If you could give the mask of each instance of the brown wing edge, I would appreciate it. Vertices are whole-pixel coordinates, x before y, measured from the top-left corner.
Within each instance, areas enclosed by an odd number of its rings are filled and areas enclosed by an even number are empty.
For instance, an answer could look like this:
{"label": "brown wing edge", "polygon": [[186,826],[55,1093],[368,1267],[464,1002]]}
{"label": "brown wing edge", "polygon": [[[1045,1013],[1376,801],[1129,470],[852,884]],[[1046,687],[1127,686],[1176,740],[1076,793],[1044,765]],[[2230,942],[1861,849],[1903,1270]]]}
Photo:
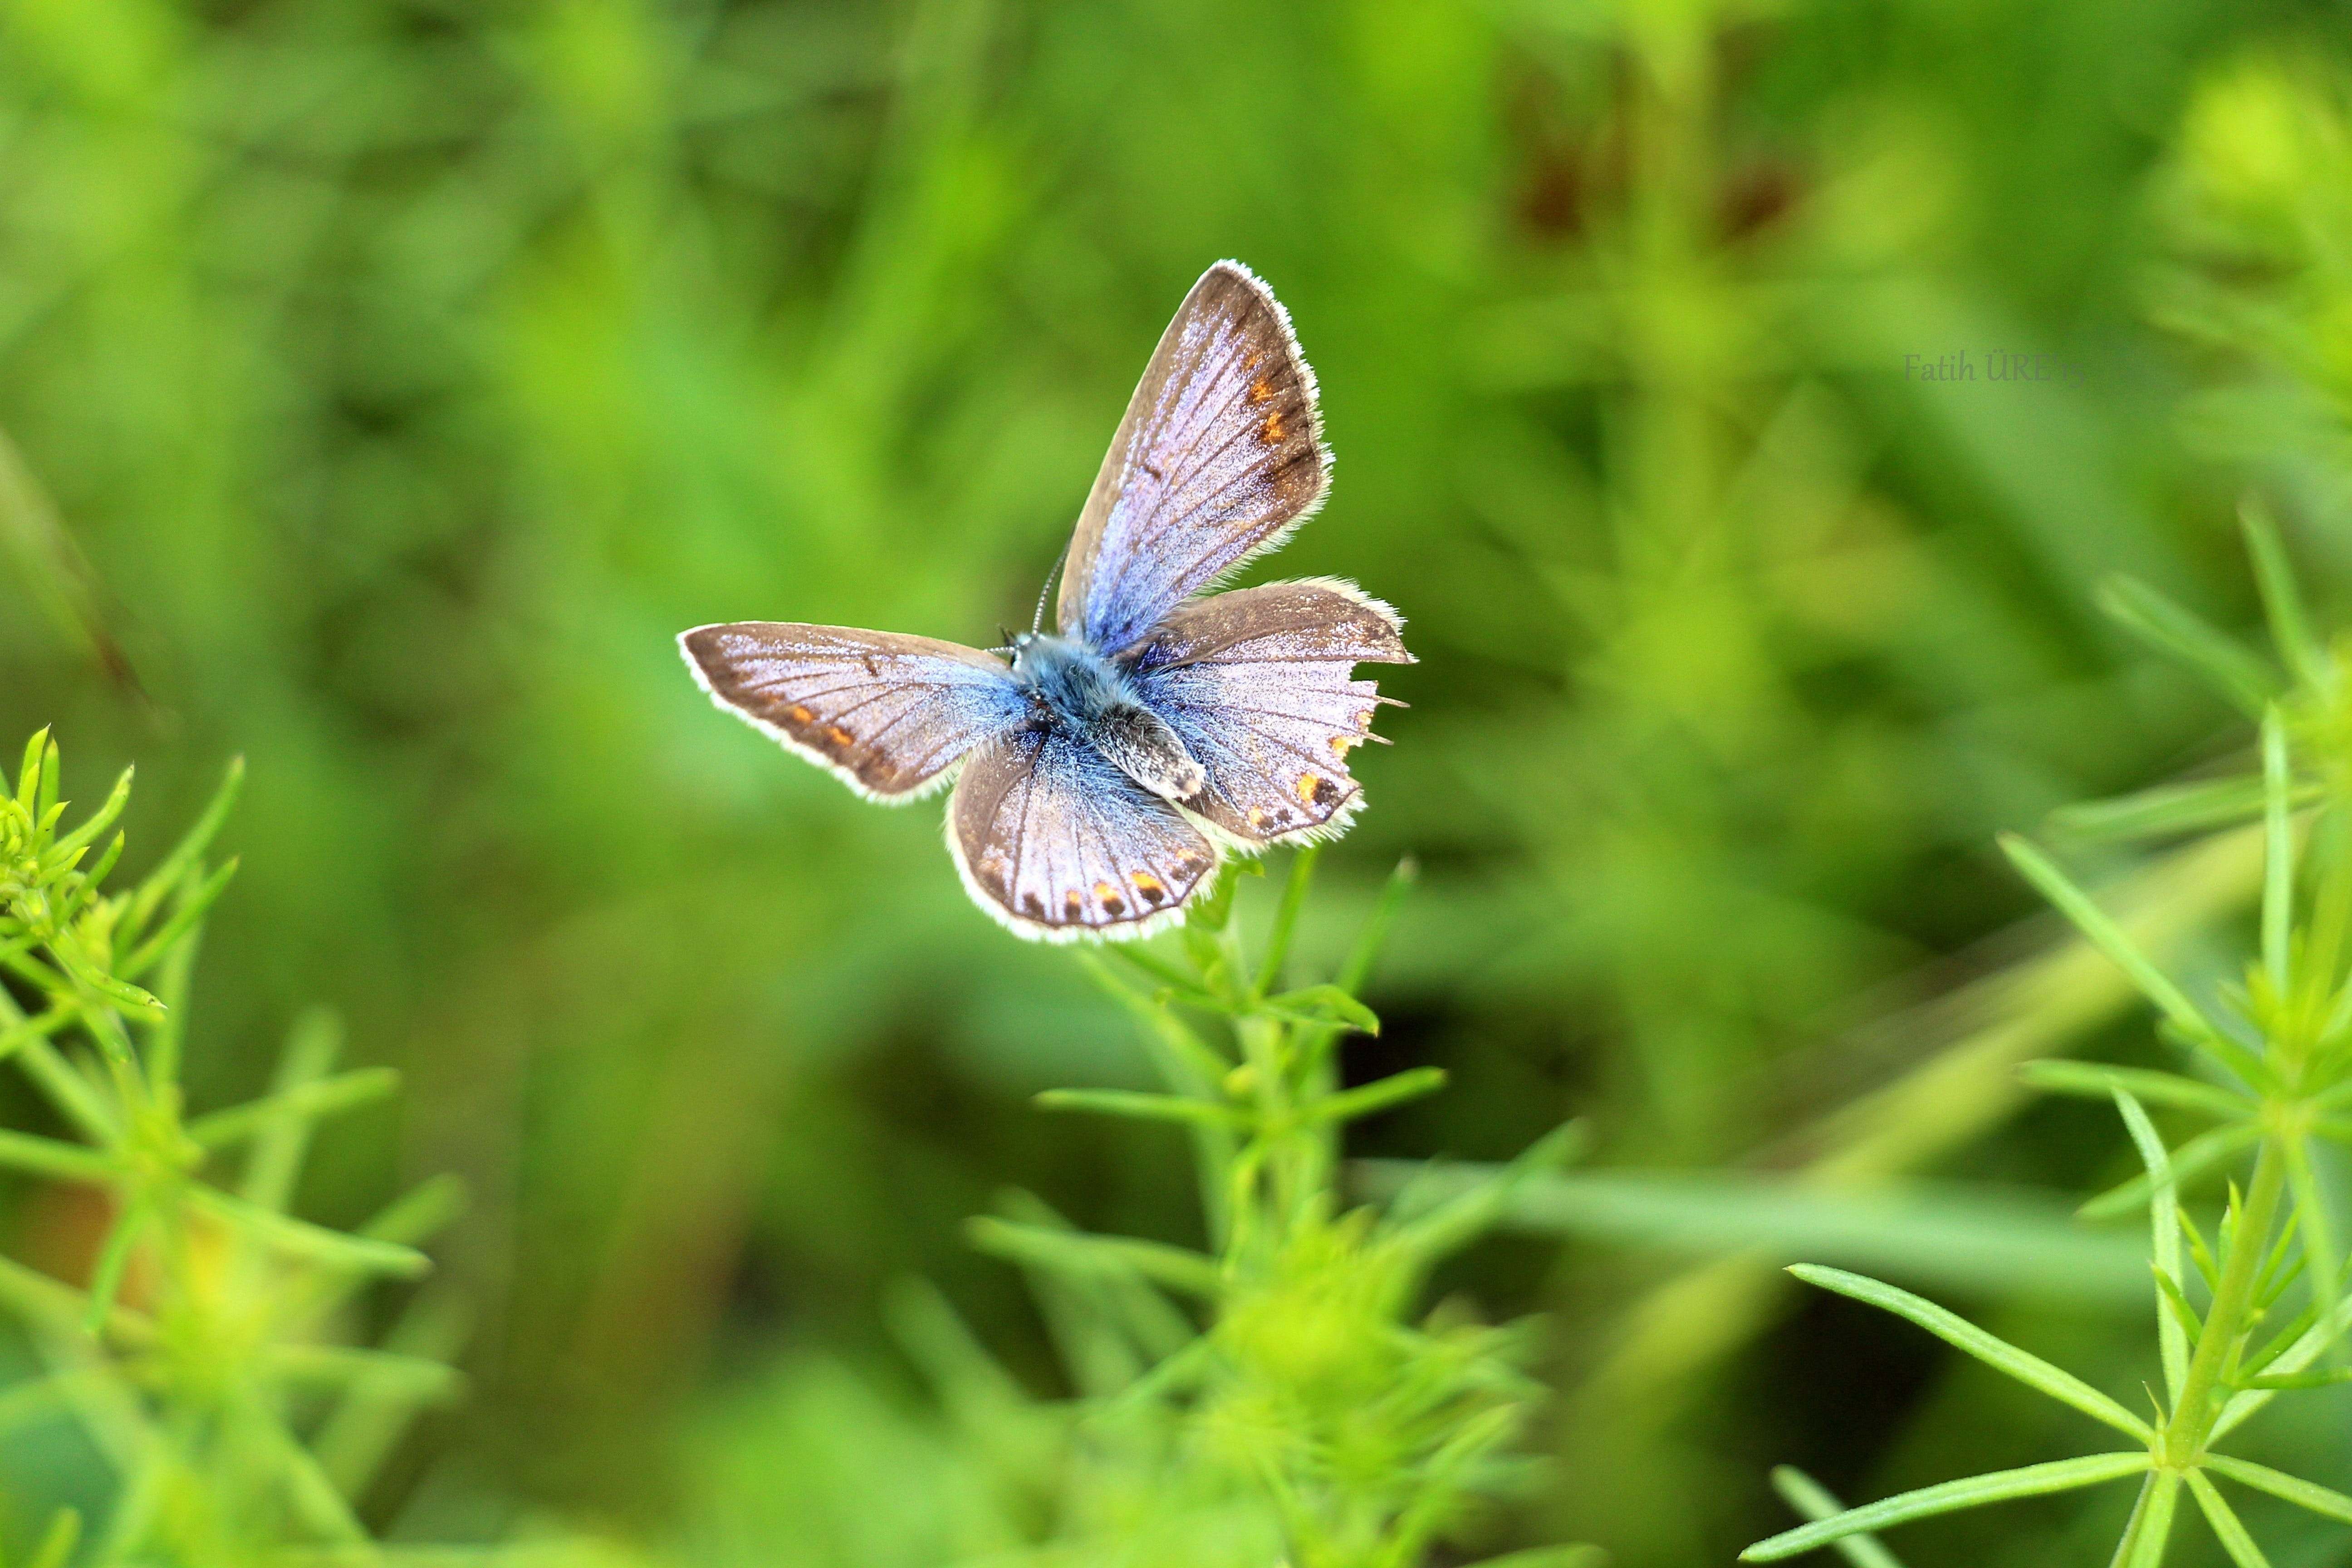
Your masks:
{"label": "brown wing edge", "polygon": [[1288,311],[1266,283],[1243,262],[1227,258],[1213,264],[1195,283],[1163,331],[1130,397],[1076,525],[1055,605],[1056,626],[1068,636],[1083,612],[1084,584],[1090,582],[1096,552],[1122,477],[1120,461],[1143,395],[1180,337],[1181,325],[1198,310],[1204,309],[1219,287],[1239,289],[1271,319],[1286,363],[1299,384],[1307,424],[1308,447],[1316,457],[1313,490],[1283,522],[1194,593],[1210,593],[1256,557],[1281,547],[1328,499],[1335,458],[1324,438],[1318,381],[1299,343]]}
{"label": "brown wing edge", "polygon": [[[1142,941],[1182,921],[1193,899],[1211,893],[1223,868],[1219,835],[1208,830],[1187,812],[1178,814],[1202,835],[1210,856],[1210,867],[1179,900],[1148,914],[1097,926],[1041,922],[1014,910],[980,882],[969,864],[959,830],[953,795],[943,816],[943,834],[947,849],[966,893],[981,911],[1020,940],[1062,945],[1097,942]],[[977,759],[981,749],[968,755]]]}
{"label": "brown wing edge", "polygon": [[[832,774],[861,799],[889,806],[908,805],[948,788],[959,774],[971,749],[949,759],[940,767],[907,788],[895,791],[877,790],[834,755],[793,733],[789,729],[760,716],[751,707],[722,691],[690,640],[703,635],[743,626],[787,623],[735,622],[709,624],[681,632],[675,641],[694,681],[719,710],[748,724],[791,752]],[[979,652],[942,640],[908,637],[905,640],[959,653]]]}

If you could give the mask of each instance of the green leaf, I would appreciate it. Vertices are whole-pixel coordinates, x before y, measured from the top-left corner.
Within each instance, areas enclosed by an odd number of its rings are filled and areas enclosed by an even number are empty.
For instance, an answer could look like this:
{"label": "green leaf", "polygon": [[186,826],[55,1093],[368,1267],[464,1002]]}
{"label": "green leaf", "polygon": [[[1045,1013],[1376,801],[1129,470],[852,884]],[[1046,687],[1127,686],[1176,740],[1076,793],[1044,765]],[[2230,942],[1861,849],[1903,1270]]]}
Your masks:
{"label": "green leaf", "polygon": [[2160,1103],[2236,1119],[2252,1115],[2259,1102],[2228,1089],[2175,1073],[2048,1058],[2021,1063],[2019,1076],[2031,1086],[2050,1092],[2108,1101],[2116,1091],[2126,1092],[2142,1101]]}
{"label": "green leaf", "polygon": [[241,861],[233,856],[181,897],[166,921],[130,954],[119,966],[123,976],[138,976],[165,955],[194,928],[235,878]]}
{"label": "green leaf", "polygon": [[1288,1021],[1310,1024],[1343,1023],[1367,1035],[1378,1036],[1381,1023],[1374,1013],[1336,984],[1318,984],[1266,998],[1256,1005],[1254,1011]]}
{"label": "green leaf", "polygon": [[2146,1442],[2154,1436],[2147,1423],[2116,1402],[2054,1365],[2002,1341],[1942,1308],[1893,1286],[1842,1270],[1800,1264],[1788,1271],[1809,1283],[1879,1307],[1904,1317],[2000,1371],[2102,1422]]}
{"label": "green leaf", "polygon": [[2276,706],[2265,710],[2262,729],[2265,857],[2260,929],[2263,963],[2274,995],[2284,998],[2289,989],[2289,931],[2293,910],[2294,848],[2291,825],[2289,762],[2285,726]]}
{"label": "green leaf", "polygon": [[1279,981],[1321,847],[1309,843],[1294,853],[1276,917],[1267,936],[1257,975],[1251,990],[1252,996],[1264,997]]}
{"label": "green leaf", "polygon": [[226,1147],[264,1131],[279,1120],[312,1121],[386,1097],[398,1089],[400,1074],[387,1067],[358,1070],[314,1080],[196,1119],[186,1125],[187,1136],[210,1150]]}
{"label": "green leaf", "polygon": [[82,1146],[0,1129],[0,1166],[67,1180],[94,1183],[109,1181],[119,1173],[116,1165],[103,1155]]}
{"label": "green leaf", "polygon": [[35,811],[50,731],[47,726],[34,732],[27,742],[20,766],[16,791],[16,803],[29,816]]}
{"label": "green leaf", "polygon": [[[2169,1160],[2169,1175],[2177,1190],[2261,1141],[2262,1130],[2258,1124],[2240,1123],[2210,1130],[2173,1151]],[[2107,1219],[2125,1214],[2148,1203],[2153,1188],[2153,1180],[2146,1173],[2084,1203],[2077,1211],[2084,1219]]]}
{"label": "green leaf", "polygon": [[2169,1470],[2155,1472],[2139,1508],[2135,1509],[2127,1568],[2158,1568],[2168,1543],[2178,1501],[2179,1474]]}
{"label": "green leaf", "polygon": [[1188,1249],[1135,1238],[1066,1232],[987,1216],[969,1220],[965,1229],[974,1246],[1009,1259],[1086,1276],[1139,1277],[1192,1295],[1213,1299],[1223,1289],[1223,1278],[1215,1259]]}
{"label": "green leaf", "polygon": [[184,1189],[191,1205],[240,1228],[281,1254],[329,1267],[414,1279],[430,1270],[430,1259],[414,1247],[364,1237],[353,1236],[302,1221],[193,1182]]}
{"label": "green leaf", "polygon": [[1401,906],[1418,879],[1418,863],[1412,856],[1402,858],[1392,871],[1338,976],[1339,987],[1351,995],[1360,994],[1382,950]]}
{"label": "green leaf", "polygon": [[67,1568],[79,1540],[81,1516],[73,1509],[60,1509],[53,1517],[49,1529],[45,1533],[30,1562],[28,1568]]}
{"label": "green leaf", "polygon": [[2038,890],[2132,979],[2136,985],[2179,1027],[2198,1035],[2213,1034],[2213,1027],[2178,986],[2140,952],[2123,930],[2037,847],[2014,834],[2003,834],[1999,842],[2014,865]]}
{"label": "green leaf", "polygon": [[1571,1121],[1544,1135],[1506,1165],[1465,1173],[1444,1172],[1454,1190],[1419,1215],[1396,1226],[1394,1234],[1398,1246],[1410,1256],[1427,1261],[1446,1256],[1486,1232],[1507,1212],[1526,1184],[1578,1158],[1586,1145],[1589,1132],[1584,1123]]}
{"label": "green leaf", "polygon": [[127,804],[131,787],[134,769],[126,767],[100,809],[73,831],[56,841],[44,857],[45,864],[62,865],[82,847],[95,841],[118,818]]}
{"label": "green leaf", "polygon": [[2325,1198],[2310,1160],[2307,1141],[2300,1136],[2280,1140],[2277,1146],[2285,1163],[2289,1185],[2294,1200],[2296,1223],[2301,1230],[2312,1299],[2321,1321],[2334,1318],[2339,1263]]}
{"label": "green leaf", "polygon": [[2240,1388],[2267,1390],[2293,1390],[2335,1386],[2352,1382],[2352,1367],[2338,1367],[2324,1371],[2274,1375],[2252,1375],[2239,1379],[2234,1385]]}
{"label": "green leaf", "polygon": [[[1496,1221],[1511,1229],[1666,1249],[1704,1257],[1747,1253],[1776,1266],[1810,1259],[1897,1275],[1908,1281],[1964,1289],[2028,1290],[2070,1301],[2144,1310],[2150,1298],[2145,1248],[2137,1238],[2085,1228],[2066,1204],[2038,1189],[1910,1181],[1849,1192],[1785,1176],[1739,1172],[1655,1172],[1605,1170],[1526,1173],[1517,1181]],[[1357,1165],[1361,1188],[1375,1198],[1411,1193],[1423,1199],[1444,1199],[1488,1181],[1500,1167],[1489,1165],[1424,1167],[1418,1162],[1366,1161]]]}
{"label": "green leaf", "polygon": [[1411,1069],[1318,1100],[1301,1113],[1301,1122],[1311,1125],[1348,1121],[1366,1117],[1440,1090],[1446,1085],[1448,1074],[1441,1068],[1426,1067]]}
{"label": "green leaf", "polygon": [[241,757],[231,760],[221,784],[194,824],[137,889],[123,921],[122,932],[126,940],[143,931],[157,908],[179,885],[184,876],[195,863],[226,820],[241,789],[245,767]]}
{"label": "green leaf", "polygon": [[[2261,816],[2265,795],[2260,779],[2249,776],[2164,785],[2110,799],[2068,805],[2050,814],[2052,830],[2077,841],[2126,841],[2202,832],[2235,825]],[[2295,790],[2296,803],[2306,805],[2320,799],[2321,788],[2311,784]]]}
{"label": "green leaf", "polygon": [[1587,1544],[1577,1544],[1536,1548],[1509,1553],[1501,1557],[1482,1560],[1468,1568],[1608,1568],[1610,1554],[1602,1548]]}
{"label": "green leaf", "polygon": [[2312,630],[2274,522],[2260,497],[2250,493],[2241,501],[2240,517],[2255,571],[2256,579],[2275,646],[2293,678],[2311,689],[2323,689],[2326,681],[2326,656]]}
{"label": "green leaf", "polygon": [[150,1208],[142,1202],[133,1202],[118,1213],[93,1268],[82,1324],[86,1332],[99,1334],[109,1321],[136,1244],[152,1217]]}
{"label": "green leaf", "polygon": [[2181,1289],[2180,1232],[2176,1181],[2172,1173],[2169,1154],[2142,1107],[2131,1093],[2118,1085],[2112,1094],[2150,1177],[2151,1264],[2159,1289],[2173,1310],[2158,1313],[2159,1352],[2168,1395],[2176,1401],[2185,1382],[2189,1362],[2188,1339],[2202,1331]]}
{"label": "green leaf", "polygon": [[2115,620],[2158,651],[2173,657],[2202,676],[2227,700],[2250,716],[2258,716],[2279,689],[2278,676],[2259,657],[2207,621],[2149,585],[2127,576],[2116,575],[2105,580],[2096,591],[2099,606]]}
{"label": "green leaf", "polygon": [[[1806,1473],[1793,1466],[1779,1465],[1770,1471],[1770,1480],[1776,1491],[1801,1516],[1811,1521],[1823,1521],[1843,1511],[1844,1505]],[[1853,1568],[1904,1568],[1897,1558],[1874,1536],[1866,1533],[1843,1537],[1831,1544]]]}
{"label": "green leaf", "polygon": [[1914,1520],[2009,1500],[2080,1489],[2146,1472],[2153,1463],[2146,1452],[2099,1454],[1968,1478],[1912,1491],[1846,1511],[1753,1544],[1741,1553],[1741,1562],[1765,1562],[1788,1558],[1857,1533],[1874,1531]]}
{"label": "green leaf", "polygon": [[1083,1089],[1049,1089],[1037,1094],[1034,1101],[1040,1109],[1097,1113],[1130,1119],[1211,1125],[1239,1131],[1247,1129],[1247,1118],[1232,1107],[1205,1100],[1169,1095],[1123,1090]]}
{"label": "green leaf", "polygon": [[2187,1471],[2187,1483],[2207,1521],[2237,1568],[2271,1568],[2271,1564],[2224,1498],[2200,1469]]}
{"label": "green leaf", "polygon": [[2207,1453],[2201,1463],[2212,1471],[2338,1521],[2352,1523],[2352,1497],[2261,1465],[2222,1455]]}

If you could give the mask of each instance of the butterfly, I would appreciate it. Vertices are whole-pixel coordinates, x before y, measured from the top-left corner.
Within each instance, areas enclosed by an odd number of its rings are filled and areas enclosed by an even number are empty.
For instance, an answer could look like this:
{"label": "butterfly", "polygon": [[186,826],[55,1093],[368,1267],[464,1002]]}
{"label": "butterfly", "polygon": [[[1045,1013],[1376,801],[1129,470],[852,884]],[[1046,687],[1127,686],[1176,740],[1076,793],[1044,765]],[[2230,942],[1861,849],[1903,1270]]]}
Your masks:
{"label": "butterfly", "polygon": [[981,909],[1024,939],[1142,937],[1173,920],[1212,886],[1223,848],[1242,853],[1341,832],[1363,800],[1347,753],[1367,739],[1380,697],[1373,681],[1351,679],[1357,662],[1410,663],[1397,612],[1346,582],[1316,578],[1208,593],[1252,557],[1278,546],[1325,499],[1331,460],[1321,438],[1316,383],[1280,302],[1245,266],[1222,260],[1196,282],[1157,346],[1087,499],[1064,559],[1054,632],[1043,632],[1044,595],[1031,629],[995,651],[908,635],[793,623],[750,622],[698,626],[677,639],[691,673],[715,702],[872,799],[904,803],[951,784],[946,843],[965,888]]}

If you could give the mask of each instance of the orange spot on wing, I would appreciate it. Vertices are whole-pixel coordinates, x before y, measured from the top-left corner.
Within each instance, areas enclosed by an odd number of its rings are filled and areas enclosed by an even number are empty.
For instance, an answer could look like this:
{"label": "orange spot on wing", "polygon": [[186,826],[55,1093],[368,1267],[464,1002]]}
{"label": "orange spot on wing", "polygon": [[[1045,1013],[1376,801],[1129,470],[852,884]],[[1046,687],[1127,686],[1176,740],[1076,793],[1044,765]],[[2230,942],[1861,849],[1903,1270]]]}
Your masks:
{"label": "orange spot on wing", "polygon": [[786,710],[787,717],[795,723],[808,724],[814,718],[812,711],[804,706],[794,704]]}
{"label": "orange spot on wing", "polygon": [[1329,742],[1330,748],[1338,757],[1344,758],[1349,749],[1361,743],[1360,737],[1342,734],[1334,736]]}
{"label": "orange spot on wing", "polygon": [[1312,805],[1315,801],[1317,791],[1322,781],[1314,773],[1301,773],[1297,784],[1297,794],[1302,804]]}
{"label": "orange spot on wing", "polygon": [[1261,376],[1254,379],[1246,390],[1244,395],[1247,402],[1254,405],[1264,404],[1271,400],[1275,394],[1266,377]]}
{"label": "orange spot on wing", "polygon": [[845,728],[837,724],[827,725],[824,732],[827,739],[838,746],[847,746],[854,742],[855,736]]}
{"label": "orange spot on wing", "polygon": [[1263,444],[1269,446],[1279,444],[1285,437],[1285,428],[1279,410],[1267,414],[1259,427],[1259,437]]}

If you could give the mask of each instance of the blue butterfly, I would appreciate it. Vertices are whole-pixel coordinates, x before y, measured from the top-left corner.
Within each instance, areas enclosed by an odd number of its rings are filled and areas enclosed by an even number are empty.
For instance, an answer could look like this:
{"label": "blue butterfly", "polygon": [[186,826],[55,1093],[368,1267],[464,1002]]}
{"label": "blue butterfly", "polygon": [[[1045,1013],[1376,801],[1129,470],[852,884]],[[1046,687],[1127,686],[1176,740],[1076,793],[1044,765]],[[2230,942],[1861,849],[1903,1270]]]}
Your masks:
{"label": "blue butterfly", "polygon": [[1066,552],[1054,634],[1033,628],[994,652],[911,636],[799,624],[753,622],[701,626],[678,638],[690,670],[716,702],[874,800],[909,801],[953,781],[945,836],[964,887],[982,910],[1025,939],[1134,938],[1159,929],[1212,885],[1222,846],[1241,852],[1341,832],[1362,800],[1346,753],[1370,736],[1376,684],[1351,679],[1356,662],[1409,663],[1397,612],[1345,582],[1313,578],[1196,597],[1257,553],[1276,547],[1324,500],[1331,458],[1320,440],[1316,384],[1280,303],[1247,268],[1224,260],[1201,277],[1160,342],[1109,447]]}

